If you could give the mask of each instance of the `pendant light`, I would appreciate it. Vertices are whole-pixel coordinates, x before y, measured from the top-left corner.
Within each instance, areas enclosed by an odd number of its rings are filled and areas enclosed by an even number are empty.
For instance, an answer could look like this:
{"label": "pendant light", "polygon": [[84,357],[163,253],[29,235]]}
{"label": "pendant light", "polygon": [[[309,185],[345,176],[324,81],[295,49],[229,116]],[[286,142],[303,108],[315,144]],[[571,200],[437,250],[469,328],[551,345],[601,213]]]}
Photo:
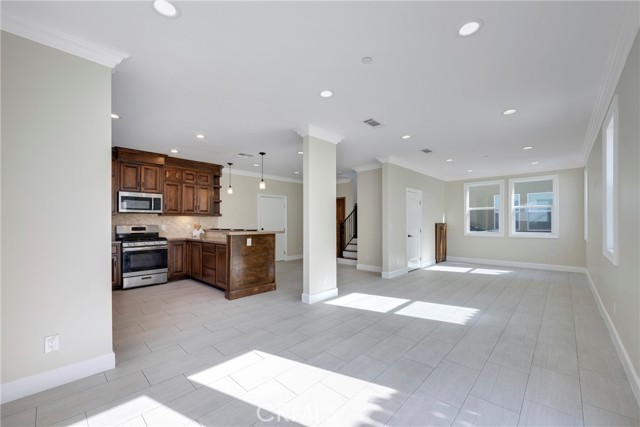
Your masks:
{"label": "pendant light", "polygon": [[264,176],[264,155],[267,153],[263,152],[258,153],[262,156],[262,167],[261,180],[259,185],[259,189],[262,190],[266,189],[266,183],[265,183],[263,178]]}
{"label": "pendant light", "polygon": [[231,184],[231,166],[234,164],[229,162],[230,163],[227,163],[229,167],[229,185],[227,190],[227,194],[231,195],[232,193],[233,195],[233,190]]}

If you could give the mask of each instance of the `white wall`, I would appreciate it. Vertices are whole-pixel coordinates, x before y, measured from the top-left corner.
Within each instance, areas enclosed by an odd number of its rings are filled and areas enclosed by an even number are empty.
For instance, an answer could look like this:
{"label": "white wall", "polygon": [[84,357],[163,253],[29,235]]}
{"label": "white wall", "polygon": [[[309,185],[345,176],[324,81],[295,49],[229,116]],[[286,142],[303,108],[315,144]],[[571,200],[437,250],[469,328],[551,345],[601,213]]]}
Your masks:
{"label": "white wall", "polygon": [[357,172],[357,180],[358,228],[357,232],[358,246],[358,268],[369,269],[374,269],[382,272],[382,172],[381,167],[376,169],[361,171]]}
{"label": "white wall", "polygon": [[435,223],[442,222],[445,210],[445,200],[444,195],[445,183],[435,178],[386,162],[383,166],[383,193],[382,197],[383,205],[383,221],[382,225],[383,241],[383,275],[392,275],[406,271],[407,266],[406,251],[406,189],[410,188],[422,191],[422,234],[421,251],[422,263],[435,263]]}
{"label": "white wall", "polygon": [[336,189],[336,197],[345,197],[345,217],[349,215],[353,211],[354,204],[353,185],[351,181],[343,183],[337,184]]}
{"label": "white wall", "polygon": [[[107,68],[2,31],[2,136],[1,174],[2,196],[2,328],[1,370],[2,400],[6,401],[113,367],[110,270],[111,100],[111,71]],[[44,354],[44,336],[60,334],[60,351]]]}
{"label": "white wall", "polygon": [[615,266],[603,254],[602,246],[603,224],[602,131],[597,137],[587,162],[588,180],[588,235],[586,265],[590,277],[610,320],[618,334],[622,345],[634,370],[636,394],[640,389],[640,383],[638,379],[640,372],[640,209],[639,205],[640,171],[640,71],[640,36],[637,36],[615,92],[618,96],[619,134],[618,176],[619,182],[619,265]]}
{"label": "white wall", "polygon": [[218,227],[223,228],[256,228],[258,224],[258,194],[287,196],[287,259],[294,257],[301,257],[303,252],[303,211],[302,207],[303,185],[299,183],[288,182],[270,179],[265,177],[266,190],[259,190],[260,178],[249,176],[237,175],[232,170],[232,185],[234,192],[231,196],[227,192],[229,174],[225,173],[222,178],[221,201],[221,211],[222,215],[218,220]]}
{"label": "white wall", "polygon": [[[454,257],[563,266],[578,267],[585,267],[585,243],[583,237],[583,198],[583,169],[571,169],[536,174],[542,176],[558,174],[559,178],[559,238],[537,238],[509,237],[508,229],[510,220],[507,211],[503,218],[504,237],[464,236],[464,182],[473,182],[473,180],[447,182],[445,187],[446,201],[447,247],[447,258]],[[531,175],[504,176],[488,178],[476,181],[504,180],[505,202],[508,198],[509,178],[537,176]]]}

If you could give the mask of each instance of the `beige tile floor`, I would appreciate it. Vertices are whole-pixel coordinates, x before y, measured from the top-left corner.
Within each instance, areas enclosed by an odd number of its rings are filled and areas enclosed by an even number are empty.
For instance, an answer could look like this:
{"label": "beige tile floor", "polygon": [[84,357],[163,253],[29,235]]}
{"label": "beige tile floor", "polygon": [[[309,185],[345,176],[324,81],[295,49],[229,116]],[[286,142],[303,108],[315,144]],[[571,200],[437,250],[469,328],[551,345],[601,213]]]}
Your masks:
{"label": "beige tile floor", "polygon": [[409,426],[448,425],[464,426],[639,425],[639,408],[584,276],[577,274],[445,263],[389,281],[345,265],[338,268],[339,298],[310,306],[300,303],[302,262],[277,263],[278,291],[229,302],[221,292],[191,280],[113,293],[113,333],[117,364],[116,369],[3,405],[1,426],[200,426]]}

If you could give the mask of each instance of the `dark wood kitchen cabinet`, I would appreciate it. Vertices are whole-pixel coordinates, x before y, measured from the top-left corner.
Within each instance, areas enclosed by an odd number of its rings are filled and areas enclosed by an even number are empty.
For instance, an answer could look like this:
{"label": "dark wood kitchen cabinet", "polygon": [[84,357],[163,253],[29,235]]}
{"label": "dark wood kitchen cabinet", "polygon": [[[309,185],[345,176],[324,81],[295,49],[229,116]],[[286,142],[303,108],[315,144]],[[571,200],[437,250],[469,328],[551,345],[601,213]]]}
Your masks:
{"label": "dark wood kitchen cabinet", "polygon": [[152,193],[162,193],[162,168],[159,166],[138,164],[125,162],[121,162],[119,166],[120,170],[119,179],[120,177],[120,191],[126,191]]}
{"label": "dark wood kitchen cabinet", "polygon": [[210,285],[216,285],[216,245],[211,243],[202,243],[202,281]]}
{"label": "dark wood kitchen cabinet", "polygon": [[121,258],[120,243],[112,243],[111,248],[111,259],[112,281],[112,289],[119,289],[121,286]]}
{"label": "dark wood kitchen cabinet", "polygon": [[216,244],[216,279],[215,283],[218,287],[222,289],[226,289],[227,279],[227,258],[226,245],[222,244]]}
{"label": "dark wood kitchen cabinet", "polygon": [[187,274],[187,242],[183,240],[177,241],[168,241],[168,278],[169,280],[186,278]]}
{"label": "dark wood kitchen cabinet", "polygon": [[182,201],[182,190],[180,182],[168,181],[165,180],[164,184],[163,201],[164,205],[163,209],[163,213],[168,214],[180,214],[182,211],[181,207]]}
{"label": "dark wood kitchen cabinet", "polygon": [[188,256],[190,260],[189,265],[189,275],[195,279],[202,280],[202,243],[198,242],[189,242],[188,248],[189,246]]}

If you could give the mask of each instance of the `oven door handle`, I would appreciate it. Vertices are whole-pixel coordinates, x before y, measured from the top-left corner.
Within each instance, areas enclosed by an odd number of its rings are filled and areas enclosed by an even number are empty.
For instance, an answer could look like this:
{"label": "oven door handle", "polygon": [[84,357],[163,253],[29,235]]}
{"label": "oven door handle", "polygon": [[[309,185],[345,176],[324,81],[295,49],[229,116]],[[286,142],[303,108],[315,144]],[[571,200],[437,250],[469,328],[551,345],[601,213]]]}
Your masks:
{"label": "oven door handle", "polygon": [[168,247],[167,245],[159,245],[155,246],[135,247],[131,247],[123,248],[122,250],[123,252],[127,252],[146,251],[160,249],[160,250],[165,249],[169,248]]}

